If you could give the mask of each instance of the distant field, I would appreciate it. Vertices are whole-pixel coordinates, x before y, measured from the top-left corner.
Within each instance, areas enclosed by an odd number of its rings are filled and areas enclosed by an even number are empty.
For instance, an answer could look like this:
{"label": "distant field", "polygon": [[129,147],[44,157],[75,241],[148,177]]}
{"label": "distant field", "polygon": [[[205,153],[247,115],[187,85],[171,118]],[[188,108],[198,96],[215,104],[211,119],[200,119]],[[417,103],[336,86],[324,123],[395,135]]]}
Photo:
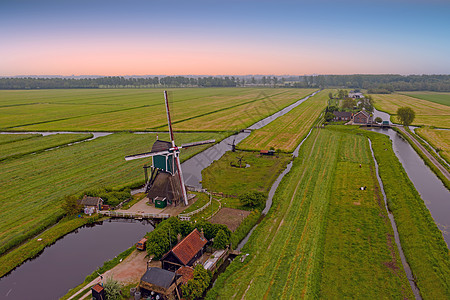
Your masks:
{"label": "distant field", "polygon": [[[83,131],[92,130],[96,131],[151,130],[167,130],[167,124],[162,89],[113,89],[109,90],[89,89],[77,89],[73,90],[38,90],[0,91],[0,128],[19,131],[28,130],[32,131],[49,130]],[[263,118],[283,108],[313,92],[313,89],[233,88],[183,88],[185,89],[170,89],[171,109],[172,119],[174,123],[174,130],[183,131],[221,131],[242,129]]]}
{"label": "distant field", "polygon": [[[383,206],[379,201],[381,194],[377,186],[373,163],[369,153],[367,138],[360,135],[352,135],[325,129],[316,129],[300,150],[300,157],[295,160],[291,171],[278,188],[272,207],[265,219],[256,228],[242,252],[250,254],[242,263],[240,259],[234,260],[224,273],[220,275],[214,287],[207,295],[207,299],[300,299],[304,298],[337,299],[353,298],[366,299],[396,299],[413,298],[395,246],[389,237],[393,234]],[[359,186],[368,186],[366,191],[359,190]]]}
{"label": "distant field", "polygon": [[[64,196],[83,192],[88,189],[100,187],[123,187],[142,182],[144,178],[142,166],[152,160],[146,159],[125,162],[124,156],[148,151],[155,139],[155,134],[140,134],[118,133],[62,148],[31,155],[24,155],[18,158],[10,159],[0,162],[0,184],[2,191],[0,197],[0,253],[51,224],[62,215],[61,202]],[[224,136],[216,133],[177,133],[176,138],[179,143],[213,138],[220,140]],[[182,150],[182,159],[202,150],[208,146],[200,146]],[[0,152],[3,153],[4,146],[34,140],[32,139],[0,145]],[[167,138],[167,134],[159,134],[160,138]],[[63,134],[57,138],[65,139]]]}
{"label": "distant field", "polygon": [[[450,106],[419,99],[410,96],[399,94],[376,94],[371,96],[373,96],[375,103],[375,107],[379,110],[385,111],[394,116],[399,107],[406,106],[410,107],[415,111],[416,115],[412,125],[422,125],[433,126],[443,128],[450,128]],[[395,115],[393,120],[395,121]]]}
{"label": "distant field", "polygon": [[3,144],[14,142],[16,141],[28,139],[36,137],[41,136],[40,134],[0,134],[0,145]]}
{"label": "distant field", "polygon": [[402,94],[416,98],[433,102],[440,104],[450,106],[450,93],[427,92],[402,92]]}
{"label": "distant field", "polygon": [[436,149],[440,149],[440,154],[446,161],[450,163],[450,130],[446,130],[432,129],[428,127],[423,128],[419,128],[415,131],[428,142]]}
{"label": "distant field", "polygon": [[249,137],[248,137],[237,146],[241,149],[256,150],[269,149],[270,147],[288,152],[292,152],[300,142],[303,137],[307,134],[313,124],[327,104],[329,90],[323,90],[286,114],[270,123],[266,126],[260,129],[253,131]]}

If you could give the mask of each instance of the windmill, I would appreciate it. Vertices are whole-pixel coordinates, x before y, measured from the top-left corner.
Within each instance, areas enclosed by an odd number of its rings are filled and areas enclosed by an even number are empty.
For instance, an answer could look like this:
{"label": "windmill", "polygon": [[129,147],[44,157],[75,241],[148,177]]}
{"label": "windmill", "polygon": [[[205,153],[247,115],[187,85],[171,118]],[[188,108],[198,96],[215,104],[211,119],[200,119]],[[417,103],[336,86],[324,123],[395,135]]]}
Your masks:
{"label": "windmill", "polygon": [[169,192],[165,189],[157,188],[163,185],[166,187],[170,185],[170,196],[175,198],[175,203],[179,197],[184,201],[185,205],[188,205],[188,201],[179,155],[181,149],[201,145],[213,143],[216,141],[214,140],[209,140],[184,144],[178,147],[175,143],[174,138],[168,100],[167,91],[164,91],[164,96],[169,132],[171,142],[158,140],[154,143],[150,152],[126,156],[125,160],[131,160],[152,157],[153,159],[153,171],[150,177],[146,183],[149,196],[153,189],[153,195],[158,195],[158,197],[165,198]]}
{"label": "windmill", "polygon": [[232,147],[232,150],[230,151],[235,152],[236,151],[236,147],[235,143],[236,135],[233,140],[232,144],[228,143],[227,144]]}

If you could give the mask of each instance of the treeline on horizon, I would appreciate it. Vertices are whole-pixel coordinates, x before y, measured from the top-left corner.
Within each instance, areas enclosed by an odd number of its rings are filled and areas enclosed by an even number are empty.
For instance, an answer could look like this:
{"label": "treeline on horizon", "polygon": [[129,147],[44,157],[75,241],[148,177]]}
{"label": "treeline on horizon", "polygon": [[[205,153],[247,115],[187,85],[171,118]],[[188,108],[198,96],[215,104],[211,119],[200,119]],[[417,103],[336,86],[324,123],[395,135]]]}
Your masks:
{"label": "treeline on horizon", "polygon": [[255,86],[278,87],[309,88],[328,88],[333,87],[359,89],[366,89],[370,93],[388,93],[396,91],[427,91],[450,92],[450,75],[324,75],[315,75],[313,76],[288,76],[284,77],[276,76],[227,76],[221,77],[217,76],[199,77],[172,76],[158,77],[128,77],[114,76],[94,78],[50,78],[20,77],[0,78],[0,89],[55,89],[78,88],[141,88],[174,87],[238,87]]}

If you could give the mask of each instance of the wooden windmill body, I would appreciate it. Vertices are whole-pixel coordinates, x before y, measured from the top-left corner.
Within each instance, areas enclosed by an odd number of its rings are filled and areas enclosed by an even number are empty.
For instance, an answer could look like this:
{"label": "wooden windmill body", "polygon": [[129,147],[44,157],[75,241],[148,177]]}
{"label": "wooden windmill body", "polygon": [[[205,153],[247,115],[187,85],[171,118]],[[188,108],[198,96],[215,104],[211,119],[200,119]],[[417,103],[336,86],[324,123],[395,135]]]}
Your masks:
{"label": "wooden windmill body", "polygon": [[159,199],[165,199],[168,204],[175,205],[182,203],[188,206],[188,199],[179,157],[180,149],[187,148],[199,145],[214,143],[216,140],[210,140],[183,144],[179,147],[175,145],[167,94],[164,90],[164,96],[170,137],[171,141],[163,141],[158,139],[153,145],[150,152],[127,156],[124,159],[131,160],[143,158],[152,157],[152,173],[149,179],[146,175],[146,191],[150,200],[154,203]]}

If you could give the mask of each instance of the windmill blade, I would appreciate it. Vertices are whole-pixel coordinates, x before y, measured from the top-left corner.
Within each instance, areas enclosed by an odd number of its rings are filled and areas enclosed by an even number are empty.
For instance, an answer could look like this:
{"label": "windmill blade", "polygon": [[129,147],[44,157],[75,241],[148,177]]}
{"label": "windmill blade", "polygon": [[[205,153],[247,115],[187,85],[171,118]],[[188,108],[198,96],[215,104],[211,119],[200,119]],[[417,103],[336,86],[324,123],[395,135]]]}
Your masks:
{"label": "windmill blade", "polygon": [[166,108],[166,112],[168,123],[169,132],[171,141],[172,142],[172,146],[175,147],[173,132],[172,127],[170,112],[169,108],[168,97],[167,91],[164,91],[164,96]]}
{"label": "windmill blade", "polygon": [[174,156],[178,171],[179,180],[180,180],[183,197],[183,200],[186,206],[188,205],[188,200],[187,196],[186,189],[182,172],[180,161],[178,156],[179,152],[176,152]]}
{"label": "windmill blade", "polygon": [[150,152],[133,155],[127,156],[125,158],[126,161],[137,159],[138,159],[155,156],[156,155],[162,155],[169,154],[172,152],[166,151],[160,151],[156,152]]}
{"label": "windmill blade", "polygon": [[209,144],[211,143],[215,143],[215,139],[210,139],[212,140],[207,140],[203,141],[195,142],[183,144],[178,148],[187,148],[199,145]]}

